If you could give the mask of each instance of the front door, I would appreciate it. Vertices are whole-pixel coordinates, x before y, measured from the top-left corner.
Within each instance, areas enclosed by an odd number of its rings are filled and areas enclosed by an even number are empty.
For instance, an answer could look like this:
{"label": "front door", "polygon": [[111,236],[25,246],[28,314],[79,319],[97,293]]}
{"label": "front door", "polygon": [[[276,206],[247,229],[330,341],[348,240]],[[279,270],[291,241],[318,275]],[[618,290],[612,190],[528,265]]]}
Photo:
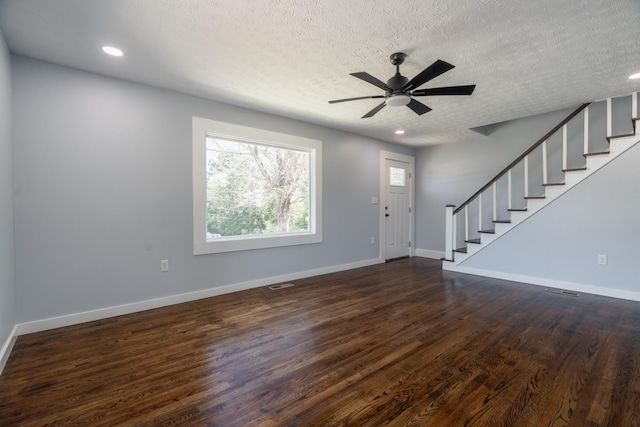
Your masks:
{"label": "front door", "polygon": [[410,221],[411,217],[410,204],[410,186],[411,172],[409,163],[399,161],[390,159],[386,159],[385,167],[386,179],[386,198],[384,210],[386,225],[386,252],[385,259],[391,259],[410,255]]}

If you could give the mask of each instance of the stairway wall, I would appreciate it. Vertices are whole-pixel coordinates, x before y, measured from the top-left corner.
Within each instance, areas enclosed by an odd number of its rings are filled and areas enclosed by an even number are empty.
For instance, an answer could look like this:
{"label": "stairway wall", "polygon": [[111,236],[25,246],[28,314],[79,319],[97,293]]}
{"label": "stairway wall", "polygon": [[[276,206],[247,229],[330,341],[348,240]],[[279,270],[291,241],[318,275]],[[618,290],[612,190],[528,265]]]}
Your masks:
{"label": "stairway wall", "polygon": [[[640,300],[640,251],[638,247],[640,232],[638,187],[640,189],[640,143],[630,149],[553,202],[477,254],[460,264],[467,272],[537,284],[636,300]],[[608,266],[597,265],[597,257],[600,253],[608,256]]]}
{"label": "stairway wall", "polygon": [[[439,258],[444,255],[445,227],[444,207],[449,204],[459,206],[470,196],[571,113],[577,106],[566,109],[486,126],[486,135],[475,134],[459,142],[421,148],[416,151],[416,253]],[[606,151],[609,147],[606,138],[606,100],[589,105],[590,152]],[[583,146],[583,117],[581,112],[568,126],[568,168],[579,167],[586,163],[582,154]],[[562,165],[562,130],[549,139],[547,144],[549,169],[548,182],[563,182]],[[631,114],[631,96],[613,99],[613,134],[625,134],[632,131]],[[529,156],[529,195],[544,195],[542,184],[542,162],[540,147]],[[523,169],[520,163],[513,171],[513,208],[525,207],[523,197]],[[506,175],[498,181],[498,219],[507,218]],[[489,190],[483,206],[484,229],[491,228],[492,204]],[[469,207],[469,224],[477,224],[478,202],[474,201]],[[464,221],[459,221],[459,237],[464,235]],[[475,230],[470,230],[469,238],[479,237]]]}
{"label": "stairway wall", "polygon": [[422,252],[443,256],[445,237],[445,206],[449,204],[460,205],[500,171],[573,111],[576,106],[562,110],[487,126],[487,135],[473,134],[463,141],[420,148],[416,150],[416,246],[418,254]]}

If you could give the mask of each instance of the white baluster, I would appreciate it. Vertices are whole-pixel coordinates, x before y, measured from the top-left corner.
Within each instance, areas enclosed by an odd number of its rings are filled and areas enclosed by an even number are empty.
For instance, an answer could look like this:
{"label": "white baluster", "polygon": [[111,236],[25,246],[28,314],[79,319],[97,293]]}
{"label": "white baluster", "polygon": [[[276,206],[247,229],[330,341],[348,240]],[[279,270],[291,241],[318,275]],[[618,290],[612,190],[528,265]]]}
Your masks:
{"label": "white baluster", "polygon": [[479,204],[478,219],[478,230],[482,230],[483,220],[482,222],[482,217],[483,211],[482,213],[483,201],[483,195],[481,192],[478,197],[478,202],[479,200],[478,206]]}
{"label": "white baluster", "polygon": [[547,172],[547,142],[545,139],[542,144],[542,156],[543,176],[543,185],[548,183]]}
{"label": "white baluster", "polygon": [[453,260],[453,245],[455,238],[455,218],[453,213],[455,206],[453,205],[447,205],[445,215],[446,215],[445,220],[446,239],[445,240],[445,259],[451,261]]}
{"label": "white baluster", "polygon": [[563,136],[562,157],[562,169],[564,170],[568,169],[567,164],[567,126],[566,123],[563,127]]}
{"label": "white baluster", "polygon": [[583,154],[586,154],[585,155],[589,153],[589,106],[587,106],[584,110],[584,143]]}
{"label": "white baluster", "polygon": [[493,198],[493,210],[492,217],[493,221],[497,221],[497,181],[494,181],[492,186]]}
{"label": "white baluster", "polygon": [[457,221],[458,215],[454,213],[453,218],[453,226],[452,243],[452,247],[451,258],[449,259],[453,260],[453,252],[457,247],[457,236],[458,232],[457,227]]}
{"label": "white baluster", "polygon": [[464,233],[465,238],[465,242],[469,240],[469,222],[468,209],[468,205],[465,205],[464,209],[465,225],[465,235]]}
{"label": "white baluster", "polygon": [[607,98],[607,137],[611,137],[612,135],[612,98]]}
{"label": "white baluster", "polygon": [[638,92],[633,92],[632,95],[632,118],[638,118]]}
{"label": "white baluster", "polygon": [[529,160],[528,162],[529,157],[527,154],[524,159],[524,197],[528,197],[529,195]]}
{"label": "white baluster", "polygon": [[508,194],[508,209],[512,209],[512,169],[509,169],[507,173],[507,184],[508,190],[507,188]]}

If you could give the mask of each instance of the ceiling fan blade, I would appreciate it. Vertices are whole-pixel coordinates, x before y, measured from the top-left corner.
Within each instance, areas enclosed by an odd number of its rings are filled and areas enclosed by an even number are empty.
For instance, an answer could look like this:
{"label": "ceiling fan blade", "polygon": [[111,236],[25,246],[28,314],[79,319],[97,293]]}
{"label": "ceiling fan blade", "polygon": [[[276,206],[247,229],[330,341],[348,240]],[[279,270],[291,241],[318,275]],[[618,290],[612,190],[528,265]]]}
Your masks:
{"label": "ceiling fan blade", "polygon": [[434,88],[424,89],[420,89],[412,92],[412,96],[426,96],[449,95],[471,95],[475,89],[475,85],[467,85],[463,86],[457,86]]}
{"label": "ceiling fan blade", "polygon": [[363,116],[362,118],[369,118],[373,116],[383,108],[387,105],[384,102],[380,104]]}
{"label": "ceiling fan blade", "polygon": [[388,92],[392,92],[393,91],[387,84],[365,72],[357,72],[355,73],[351,73],[351,75],[376,86]]}
{"label": "ceiling fan blade", "polygon": [[439,59],[432,64],[404,85],[403,91],[410,90],[418,87],[430,80],[450,70],[455,67],[455,66]]}
{"label": "ceiling fan blade", "polygon": [[421,115],[426,113],[432,110],[431,108],[414,99],[410,99],[412,100],[406,106],[413,110],[416,114]]}
{"label": "ceiling fan blade", "polygon": [[377,95],[375,96],[369,96],[352,98],[335,100],[329,101],[327,101],[331,104],[343,102],[352,101],[356,100],[369,99],[384,98],[384,95]]}

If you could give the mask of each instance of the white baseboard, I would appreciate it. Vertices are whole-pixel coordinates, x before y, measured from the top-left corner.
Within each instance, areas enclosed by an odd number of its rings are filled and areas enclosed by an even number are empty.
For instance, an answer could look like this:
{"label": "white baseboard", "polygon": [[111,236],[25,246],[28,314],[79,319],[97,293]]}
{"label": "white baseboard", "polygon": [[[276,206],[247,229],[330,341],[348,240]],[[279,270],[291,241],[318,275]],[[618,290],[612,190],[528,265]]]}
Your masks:
{"label": "white baseboard", "polygon": [[3,345],[0,349],[0,374],[1,374],[7,362],[12,349],[15,343],[17,335],[17,326],[14,326],[10,334]]}
{"label": "white baseboard", "polygon": [[207,289],[121,305],[108,307],[22,323],[18,324],[14,330],[14,335],[20,335],[97,320],[181,303],[220,295],[304,278],[347,270],[383,263],[383,259],[378,258],[352,263],[332,266],[281,275]]}
{"label": "white baseboard", "polygon": [[640,301],[640,292],[629,291],[620,289],[603,287],[572,282],[532,276],[522,275],[462,266],[447,262],[443,262],[443,270],[453,271],[463,273],[492,278],[506,280],[528,284],[572,291],[580,293],[585,293],[614,298],[636,301]]}
{"label": "white baseboard", "polygon": [[439,260],[443,258],[444,258],[445,254],[444,251],[439,251],[424,249],[416,248],[415,253],[416,256],[421,257]]}

